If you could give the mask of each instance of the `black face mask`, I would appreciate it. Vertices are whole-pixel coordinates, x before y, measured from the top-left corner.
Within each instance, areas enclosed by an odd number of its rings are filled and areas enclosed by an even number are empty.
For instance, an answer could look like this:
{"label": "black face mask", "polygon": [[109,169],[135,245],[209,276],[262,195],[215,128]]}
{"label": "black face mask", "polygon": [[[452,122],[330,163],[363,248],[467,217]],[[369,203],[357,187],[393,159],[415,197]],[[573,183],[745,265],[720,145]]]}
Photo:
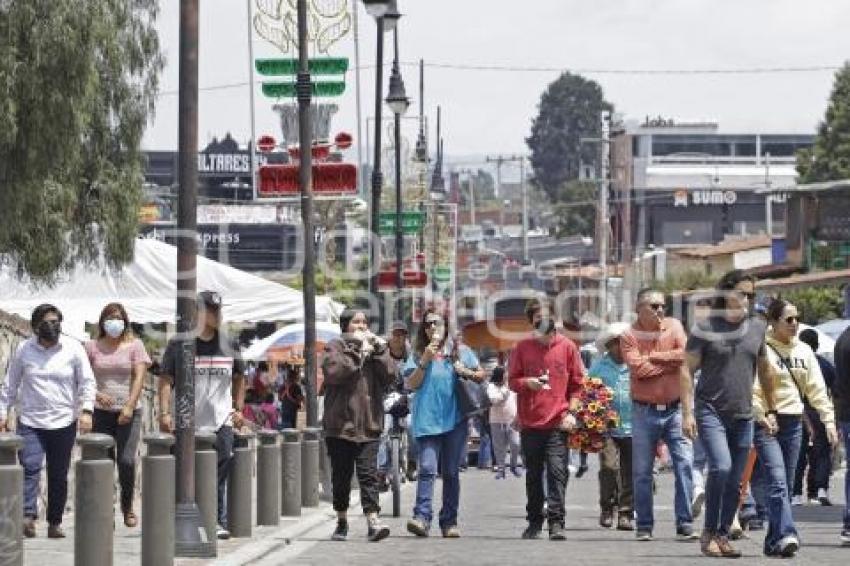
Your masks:
{"label": "black face mask", "polygon": [[60,336],[61,330],[61,323],[58,321],[43,321],[37,326],[36,333],[40,339],[46,342],[56,342]]}
{"label": "black face mask", "polygon": [[544,335],[551,333],[555,329],[555,324],[554,320],[547,318],[543,318],[535,324],[534,327],[537,332]]}

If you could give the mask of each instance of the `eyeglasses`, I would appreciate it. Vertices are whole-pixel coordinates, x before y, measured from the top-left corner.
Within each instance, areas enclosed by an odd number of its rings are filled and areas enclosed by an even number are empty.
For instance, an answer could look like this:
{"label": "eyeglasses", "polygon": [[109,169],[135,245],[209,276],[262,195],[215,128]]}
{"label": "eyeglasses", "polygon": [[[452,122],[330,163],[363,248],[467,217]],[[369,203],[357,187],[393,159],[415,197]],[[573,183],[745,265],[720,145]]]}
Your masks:
{"label": "eyeglasses", "polygon": [[667,306],[663,303],[647,303],[647,305],[650,309],[655,310],[664,310]]}
{"label": "eyeglasses", "polygon": [[796,323],[800,320],[798,316],[789,316],[784,319],[787,324],[792,324]]}

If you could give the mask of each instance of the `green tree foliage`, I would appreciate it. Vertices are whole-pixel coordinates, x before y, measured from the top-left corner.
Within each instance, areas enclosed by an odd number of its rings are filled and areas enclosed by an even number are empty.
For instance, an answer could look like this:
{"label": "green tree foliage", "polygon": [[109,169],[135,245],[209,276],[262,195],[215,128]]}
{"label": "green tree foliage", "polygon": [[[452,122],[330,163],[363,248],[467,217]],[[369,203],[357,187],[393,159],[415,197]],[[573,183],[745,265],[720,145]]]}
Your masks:
{"label": "green tree foliage", "polygon": [[78,261],[92,261],[103,253],[112,266],[131,260],[143,182],[140,141],[153,109],[163,62],[154,23],[158,13],[158,0],[6,0],[0,3],[0,200],[0,253],[20,271],[38,280],[49,280]]}
{"label": "green tree foliage", "polygon": [[714,288],[718,277],[709,275],[699,270],[689,270],[667,277],[664,281],[659,280],[653,281],[650,286],[665,293],[671,293],[702,290]]}
{"label": "green tree foliage", "polygon": [[556,238],[574,235],[593,235],[595,231],[597,186],[594,182],[580,181],[570,181],[561,185],[551,198],[554,202],[553,210],[556,223]]}
{"label": "green tree foliage", "polygon": [[566,183],[579,179],[581,163],[597,163],[599,144],[581,143],[581,138],[598,138],[601,134],[600,112],[612,109],[612,105],[605,101],[601,87],[595,82],[573,74],[565,72],[546,89],[538,106],[538,115],[533,121],[530,135],[526,140],[530,150],[535,183],[545,190],[553,202],[558,202],[559,192]]}
{"label": "green tree foliage", "polygon": [[796,289],[783,293],[781,298],[795,305],[800,313],[803,324],[816,325],[835,318],[841,318],[843,310],[843,296],[840,288],[836,286],[823,286],[819,287],[805,287]]}
{"label": "green tree foliage", "polygon": [[797,157],[797,168],[800,183],[808,183],[846,179],[850,178],[850,62],[847,62],[836,74],[833,88],[824,119],[819,125],[813,148],[799,151]]}

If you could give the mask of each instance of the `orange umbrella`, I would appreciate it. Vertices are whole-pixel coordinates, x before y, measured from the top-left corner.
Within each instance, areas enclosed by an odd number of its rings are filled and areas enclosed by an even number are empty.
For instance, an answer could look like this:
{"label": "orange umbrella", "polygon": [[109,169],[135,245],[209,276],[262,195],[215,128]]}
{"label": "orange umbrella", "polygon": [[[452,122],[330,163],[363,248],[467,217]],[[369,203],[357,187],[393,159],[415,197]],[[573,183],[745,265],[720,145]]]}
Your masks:
{"label": "orange umbrella", "polygon": [[463,340],[465,344],[475,349],[490,348],[502,352],[512,349],[517,342],[528,337],[532,329],[530,323],[523,317],[508,317],[470,323],[463,328]]}

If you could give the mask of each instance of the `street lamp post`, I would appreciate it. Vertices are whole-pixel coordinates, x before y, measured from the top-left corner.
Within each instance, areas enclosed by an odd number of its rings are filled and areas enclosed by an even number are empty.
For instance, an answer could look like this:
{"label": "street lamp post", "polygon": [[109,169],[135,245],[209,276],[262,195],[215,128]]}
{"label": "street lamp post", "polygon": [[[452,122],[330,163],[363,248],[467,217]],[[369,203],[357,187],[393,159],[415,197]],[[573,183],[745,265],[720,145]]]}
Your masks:
{"label": "street lamp post", "polygon": [[[375,18],[377,31],[375,114],[375,138],[374,157],[371,184],[372,189],[370,219],[372,238],[370,245],[372,252],[372,260],[369,290],[372,297],[379,297],[378,282],[381,260],[380,229],[380,208],[383,177],[381,169],[382,107],[384,40],[384,17],[388,12],[390,5],[389,0],[363,0],[368,13]],[[379,238],[376,246],[374,238]]]}
{"label": "street lamp post", "polygon": [[399,55],[398,28],[397,19],[394,28],[394,59],[388,94],[386,101],[394,115],[394,139],[395,175],[396,217],[395,228],[396,267],[397,309],[397,318],[402,319],[401,296],[403,285],[403,269],[402,265],[403,255],[402,199],[401,142],[401,117],[409,109],[410,101],[406,95],[404,83],[400,72]]}

